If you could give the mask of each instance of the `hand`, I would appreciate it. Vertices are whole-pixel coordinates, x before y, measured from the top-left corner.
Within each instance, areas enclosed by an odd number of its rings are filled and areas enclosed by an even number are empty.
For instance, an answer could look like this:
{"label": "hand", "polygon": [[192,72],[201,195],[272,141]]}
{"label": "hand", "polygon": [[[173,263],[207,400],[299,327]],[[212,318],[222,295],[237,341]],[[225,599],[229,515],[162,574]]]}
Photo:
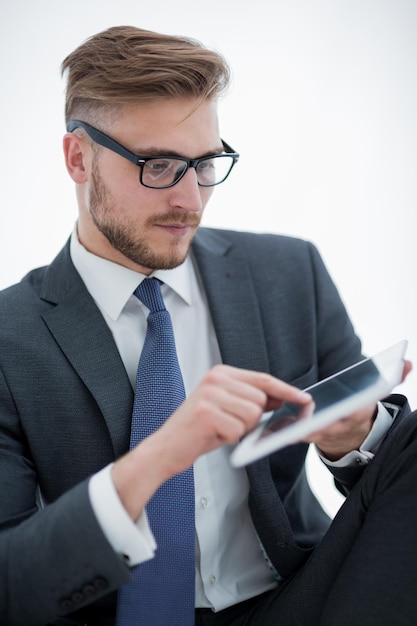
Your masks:
{"label": "hand", "polygon": [[329,426],[314,433],[311,437],[306,440],[310,443],[315,443],[321,454],[330,461],[334,461],[338,460],[353,450],[359,449],[371,430],[377,413],[377,406],[373,405],[346,417],[341,419]]}
{"label": "hand", "polygon": [[[323,455],[330,461],[336,461],[353,450],[358,450],[368,435],[372,427],[377,413],[377,409],[376,405],[372,405],[336,422],[330,426],[314,433],[307,441],[315,444]],[[412,368],[412,363],[405,360],[401,382],[405,380]]]}
{"label": "hand", "polygon": [[167,421],[163,426],[114,464],[112,471],[114,484],[125,507],[133,519],[137,519],[147,502],[158,487],[172,476],[188,468],[200,456],[223,445],[236,443],[243,435],[256,426],[263,412],[279,408],[285,401],[303,404],[311,403],[311,396],[265,373],[255,372],[223,365],[219,365],[209,371],[196,389]]}
{"label": "hand", "polygon": [[311,402],[311,396],[267,374],[244,370],[228,366],[221,365],[212,369],[204,378],[196,390],[159,430],[153,436],[165,446],[164,454],[168,477],[183,470],[190,465],[200,456],[220,446],[234,444],[257,425],[263,412],[279,408],[286,400],[303,404]]}

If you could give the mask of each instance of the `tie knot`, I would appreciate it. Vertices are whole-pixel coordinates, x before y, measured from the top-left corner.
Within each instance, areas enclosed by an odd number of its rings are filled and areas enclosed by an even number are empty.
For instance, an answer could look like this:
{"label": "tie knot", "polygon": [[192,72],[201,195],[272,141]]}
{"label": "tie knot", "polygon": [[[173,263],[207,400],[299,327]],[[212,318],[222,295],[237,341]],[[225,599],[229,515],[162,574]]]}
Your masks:
{"label": "tie knot", "polygon": [[134,292],[135,295],[152,313],[165,310],[165,306],[161,292],[160,281],[155,278],[145,278]]}

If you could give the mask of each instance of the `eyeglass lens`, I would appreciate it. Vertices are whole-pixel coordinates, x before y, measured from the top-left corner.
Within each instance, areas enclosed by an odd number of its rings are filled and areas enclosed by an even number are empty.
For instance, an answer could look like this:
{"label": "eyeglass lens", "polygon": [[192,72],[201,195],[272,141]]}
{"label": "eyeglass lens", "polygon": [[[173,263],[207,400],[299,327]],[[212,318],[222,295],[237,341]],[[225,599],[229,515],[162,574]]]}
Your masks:
{"label": "eyeglass lens", "polygon": [[[178,181],[184,173],[187,168],[187,164],[183,161],[179,159],[167,158],[156,158],[147,160],[142,167],[142,183],[150,187],[163,187],[171,185]],[[201,160],[196,167],[197,179],[198,183],[202,186],[213,186],[223,181],[229,173],[233,165],[233,157],[226,155],[217,155],[213,157]]]}

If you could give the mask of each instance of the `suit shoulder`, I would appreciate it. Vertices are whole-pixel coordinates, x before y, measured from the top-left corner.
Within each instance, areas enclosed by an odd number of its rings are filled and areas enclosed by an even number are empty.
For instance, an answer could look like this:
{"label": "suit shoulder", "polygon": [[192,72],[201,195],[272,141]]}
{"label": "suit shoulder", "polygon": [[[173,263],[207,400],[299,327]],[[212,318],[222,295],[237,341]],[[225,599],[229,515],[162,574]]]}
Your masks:
{"label": "suit shoulder", "polygon": [[77,279],[81,280],[70,259],[69,245],[69,241],[50,264],[32,270],[22,278],[20,282],[7,288],[0,292],[0,312],[6,311],[10,315],[14,307],[26,307],[26,311],[37,311],[37,307],[42,305],[42,300],[56,302],[57,294],[61,296],[69,291],[74,283],[78,284]]}
{"label": "suit shoulder", "polygon": [[0,316],[6,315],[9,317],[13,315],[13,311],[23,311],[30,303],[32,307],[35,300],[39,300],[39,294],[44,278],[47,267],[40,267],[29,272],[20,282],[10,286],[0,291]]}
{"label": "suit shoulder", "polygon": [[280,234],[262,233],[222,229],[206,228],[200,228],[198,240],[210,245],[217,244],[229,248],[231,254],[242,254],[246,256],[258,255],[289,256],[302,256],[317,253],[316,247],[309,241],[299,238]]}

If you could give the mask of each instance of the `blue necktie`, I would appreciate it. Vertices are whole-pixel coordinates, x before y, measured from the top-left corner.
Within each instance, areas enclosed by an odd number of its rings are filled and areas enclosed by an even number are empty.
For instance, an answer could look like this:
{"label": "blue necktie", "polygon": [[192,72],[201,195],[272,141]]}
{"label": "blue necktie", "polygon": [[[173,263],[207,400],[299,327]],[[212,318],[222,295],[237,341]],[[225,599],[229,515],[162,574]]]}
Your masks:
{"label": "blue necktie", "polygon": [[[193,469],[192,467],[162,484],[148,503],[146,509],[150,525],[157,543],[157,550],[154,558],[134,568],[132,582],[122,587],[119,593],[117,626],[194,626],[195,604],[195,506]],[[138,367],[131,430],[131,449],[161,426],[185,399],[184,385],[177,357],[174,337],[170,315],[165,308],[158,279],[150,278],[143,281],[134,293],[150,311],[147,320],[147,332]],[[140,480],[147,480],[144,475]]]}

